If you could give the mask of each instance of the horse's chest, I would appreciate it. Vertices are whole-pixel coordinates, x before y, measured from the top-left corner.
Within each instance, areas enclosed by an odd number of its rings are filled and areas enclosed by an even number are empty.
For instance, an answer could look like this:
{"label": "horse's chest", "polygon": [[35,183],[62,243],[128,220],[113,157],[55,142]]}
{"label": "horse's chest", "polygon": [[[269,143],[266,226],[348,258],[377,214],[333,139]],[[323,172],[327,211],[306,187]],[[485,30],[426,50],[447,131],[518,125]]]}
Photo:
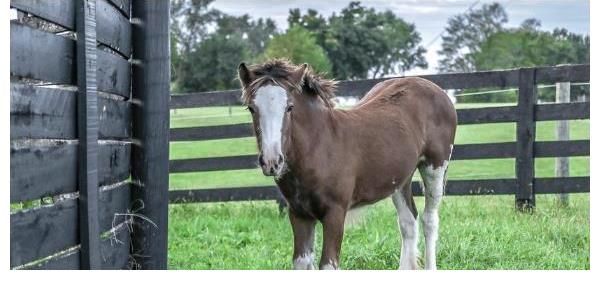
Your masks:
{"label": "horse's chest", "polygon": [[289,209],[294,213],[299,216],[307,218],[313,218],[320,219],[324,214],[324,208],[317,194],[310,192],[300,192],[298,191],[293,193],[286,196],[284,195],[288,203]]}

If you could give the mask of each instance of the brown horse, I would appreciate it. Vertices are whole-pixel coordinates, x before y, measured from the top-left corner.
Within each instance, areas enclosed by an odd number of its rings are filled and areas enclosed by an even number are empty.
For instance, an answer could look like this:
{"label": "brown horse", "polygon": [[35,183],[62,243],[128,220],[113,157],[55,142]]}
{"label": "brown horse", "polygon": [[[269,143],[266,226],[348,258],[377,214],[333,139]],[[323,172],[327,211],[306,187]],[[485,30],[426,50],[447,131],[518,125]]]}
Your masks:
{"label": "brown horse", "polygon": [[445,177],[453,145],[457,121],[456,111],[448,96],[435,84],[425,79],[414,77],[400,78],[383,81],[370,90],[356,106],[347,110],[335,109],[330,99],[334,96],[335,82],[316,75],[306,65],[296,66],[282,60],[273,60],[260,65],[248,67],[242,62],[237,70],[243,89],[243,100],[251,114],[259,151],[259,163],[265,175],[273,176],[289,206],[289,215],[294,237],[293,263],[294,269],[314,269],[314,226],[318,220],[323,224],[323,245],[319,269],[338,269],[346,213],[351,209],[376,202],[391,195],[398,214],[398,221],[402,237],[400,269],[416,269],[418,233],[417,212],[410,187],[413,174],[417,168],[423,179],[425,202],[424,214],[422,218],[425,231],[425,269],[436,269],[436,243],[438,235],[438,208],[444,191]]}

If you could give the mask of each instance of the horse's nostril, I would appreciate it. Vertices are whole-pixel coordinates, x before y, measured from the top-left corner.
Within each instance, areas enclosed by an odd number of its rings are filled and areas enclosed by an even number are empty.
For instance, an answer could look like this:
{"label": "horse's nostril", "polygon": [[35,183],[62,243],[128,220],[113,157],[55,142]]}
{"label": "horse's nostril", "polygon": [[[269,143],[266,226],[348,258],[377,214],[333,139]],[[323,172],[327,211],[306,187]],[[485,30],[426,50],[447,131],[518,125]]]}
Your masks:
{"label": "horse's nostril", "polygon": [[282,163],[283,161],[283,155],[281,154],[279,154],[278,159],[278,163]]}
{"label": "horse's nostril", "polygon": [[274,163],[274,168],[277,169],[278,169],[279,165],[277,162],[275,165]]}
{"label": "horse's nostril", "polygon": [[260,154],[258,159],[260,167],[261,166],[265,166],[265,164],[262,154]]}

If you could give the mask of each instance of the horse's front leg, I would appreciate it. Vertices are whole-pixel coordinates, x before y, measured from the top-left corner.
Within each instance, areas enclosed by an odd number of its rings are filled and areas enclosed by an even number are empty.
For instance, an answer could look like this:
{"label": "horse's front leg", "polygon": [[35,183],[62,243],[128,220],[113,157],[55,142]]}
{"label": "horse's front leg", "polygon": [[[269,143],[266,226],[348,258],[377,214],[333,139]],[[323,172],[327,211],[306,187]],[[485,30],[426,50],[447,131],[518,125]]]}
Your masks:
{"label": "horse's front leg", "polygon": [[316,221],[315,219],[299,217],[290,210],[288,215],[292,226],[294,238],[293,267],[296,270],[310,270],[314,269],[314,232]]}
{"label": "horse's front leg", "polygon": [[323,228],[323,245],[322,254],[319,266],[321,270],[330,270],[339,269],[339,259],[344,230],[344,223],[346,212],[345,208],[337,207],[331,207],[322,220]]}

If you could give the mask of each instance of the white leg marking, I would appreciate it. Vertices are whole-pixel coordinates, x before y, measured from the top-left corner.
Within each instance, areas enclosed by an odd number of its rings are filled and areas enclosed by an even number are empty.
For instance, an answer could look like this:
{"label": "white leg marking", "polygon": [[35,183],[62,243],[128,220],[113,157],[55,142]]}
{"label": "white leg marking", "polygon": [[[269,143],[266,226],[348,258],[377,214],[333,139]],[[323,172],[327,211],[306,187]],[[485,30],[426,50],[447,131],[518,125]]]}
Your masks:
{"label": "white leg marking", "polygon": [[320,267],[320,270],[338,270],[338,267],[335,262],[334,264],[332,261],[328,261],[328,263]]}
{"label": "white leg marking", "polygon": [[296,270],[311,270],[315,269],[314,264],[314,253],[306,253],[301,255],[297,258],[294,261],[293,269]]}
{"label": "white leg marking", "polygon": [[417,269],[418,243],[418,224],[415,217],[413,216],[401,191],[397,190],[392,196],[392,199],[396,208],[398,216],[398,223],[402,237],[402,243],[400,261],[400,270],[413,270]]}
{"label": "white leg marking", "polygon": [[443,165],[435,169],[433,165],[425,166],[420,166],[419,170],[423,180],[425,188],[425,207],[422,218],[424,227],[425,243],[425,269],[434,270],[437,268],[436,261],[436,244],[438,239],[439,223],[438,209],[443,195],[445,174],[448,165],[448,161],[444,161]]}

